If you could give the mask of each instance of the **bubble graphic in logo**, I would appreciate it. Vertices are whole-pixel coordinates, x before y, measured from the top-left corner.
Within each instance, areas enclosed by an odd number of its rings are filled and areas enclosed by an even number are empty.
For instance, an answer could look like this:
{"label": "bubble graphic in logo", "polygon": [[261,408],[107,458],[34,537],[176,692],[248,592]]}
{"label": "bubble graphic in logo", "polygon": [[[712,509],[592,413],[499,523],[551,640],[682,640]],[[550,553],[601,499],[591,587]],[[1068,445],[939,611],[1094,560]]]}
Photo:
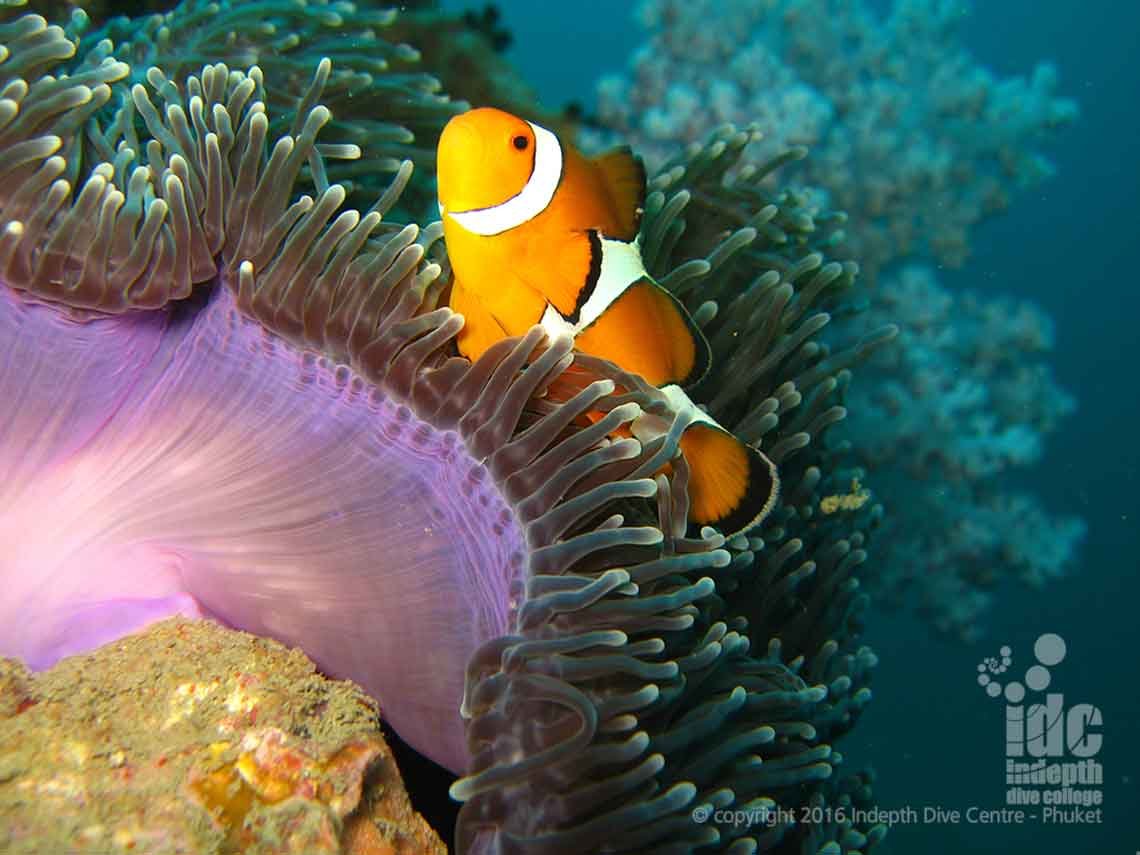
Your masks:
{"label": "bubble graphic in logo", "polygon": [[1040,636],[1034,644],[1034,655],[1043,666],[1054,666],[1060,663],[1065,657],[1067,651],[1066,644],[1060,636],[1052,633],[1048,633]]}
{"label": "bubble graphic in logo", "polygon": [[1025,677],[1026,685],[1031,689],[1038,692],[1043,691],[1048,687],[1051,681],[1051,676],[1049,670],[1041,665],[1035,665],[1028,669]]}
{"label": "bubble graphic in logo", "polygon": [[1054,633],[1044,633],[1034,643],[1034,657],[1038,661],[1027,669],[1022,681],[1014,680],[1004,684],[994,678],[1003,674],[1012,666],[1012,651],[1009,645],[1000,646],[998,655],[984,658],[977,666],[978,676],[977,680],[988,696],[995,698],[1003,695],[1008,703],[1017,705],[1024,701],[1027,689],[1036,692],[1043,692],[1052,683],[1049,668],[1063,662],[1067,651],[1066,644],[1062,637]]}

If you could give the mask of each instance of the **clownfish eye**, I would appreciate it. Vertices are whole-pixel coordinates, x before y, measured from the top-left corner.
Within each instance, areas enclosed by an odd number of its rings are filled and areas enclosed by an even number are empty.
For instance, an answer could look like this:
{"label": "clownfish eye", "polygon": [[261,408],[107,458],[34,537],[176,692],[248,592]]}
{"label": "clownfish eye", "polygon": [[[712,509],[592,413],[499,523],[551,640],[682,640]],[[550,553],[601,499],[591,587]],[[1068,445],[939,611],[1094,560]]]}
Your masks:
{"label": "clownfish eye", "polygon": [[521,151],[526,149],[529,143],[527,137],[523,135],[517,135],[512,138],[512,143],[515,149]]}

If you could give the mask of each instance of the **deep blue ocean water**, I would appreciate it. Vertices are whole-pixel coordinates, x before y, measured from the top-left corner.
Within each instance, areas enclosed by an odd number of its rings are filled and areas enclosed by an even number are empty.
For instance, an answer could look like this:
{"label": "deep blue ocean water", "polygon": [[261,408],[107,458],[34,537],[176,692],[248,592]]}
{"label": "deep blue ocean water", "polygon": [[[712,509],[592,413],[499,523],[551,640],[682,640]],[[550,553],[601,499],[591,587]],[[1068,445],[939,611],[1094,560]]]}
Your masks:
{"label": "deep blue ocean water", "polygon": [[[1140,292],[1135,255],[1140,246],[1140,67],[1140,5],[1099,1],[1081,4],[1056,0],[1006,0],[978,3],[964,25],[965,43],[978,59],[1001,75],[1026,74],[1039,60],[1053,61],[1060,72],[1060,93],[1078,99],[1082,116],[1045,149],[1057,165],[1057,176],[1016,198],[1009,210],[974,230],[971,257],[963,269],[941,272],[946,285],[1032,298],[1056,320],[1056,348],[1051,360],[1056,379],[1079,398],[1079,410],[1051,436],[1042,462],[1019,476],[1019,484],[1042,495],[1052,510],[1084,516],[1090,531],[1071,575],[1036,593],[1018,585],[1000,589],[981,641],[971,646],[936,638],[916,618],[874,612],[866,638],[881,655],[872,707],[842,748],[853,763],[870,763],[877,773],[876,796],[883,808],[940,806],[960,810],[1004,805],[1004,727],[1000,706],[981,696],[974,681],[976,662],[1005,644],[1027,653],[1042,632],[1059,633],[1068,643],[1068,656],[1053,677],[1067,704],[1091,703],[1103,714],[1104,811],[1102,824],[1063,825],[924,822],[893,827],[880,853],[947,852],[1140,853],[1140,557],[1140,390],[1136,365],[1140,342]],[[508,53],[551,110],[573,100],[589,106],[598,75],[621,70],[644,37],[632,20],[633,3],[594,0],[560,3],[507,0],[498,4],[515,41]],[[449,0],[447,8],[481,8],[482,4]]]}

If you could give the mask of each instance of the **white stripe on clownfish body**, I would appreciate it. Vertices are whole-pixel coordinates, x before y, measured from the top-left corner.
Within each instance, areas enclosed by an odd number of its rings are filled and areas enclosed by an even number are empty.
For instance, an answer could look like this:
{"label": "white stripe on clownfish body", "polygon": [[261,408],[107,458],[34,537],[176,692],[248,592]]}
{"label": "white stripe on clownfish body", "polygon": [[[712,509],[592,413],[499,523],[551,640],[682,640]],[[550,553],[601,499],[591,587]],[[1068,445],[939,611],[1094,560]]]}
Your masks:
{"label": "white stripe on clownfish body", "polygon": [[575,337],[600,318],[605,311],[633,284],[648,277],[641,257],[639,236],[632,242],[613,240],[599,236],[602,258],[599,276],[592,292],[580,309],[577,322],[571,322],[549,303],[540,322],[552,338],[558,335],[568,335]]}
{"label": "white stripe on clownfish body", "polygon": [[[728,433],[716,420],[690,398],[684,390],[676,384],[669,384],[660,388],[669,404],[671,410],[685,422],[686,428],[698,424],[703,424],[723,432]],[[674,417],[666,417],[651,413],[644,413],[632,422],[630,429],[634,437],[645,444],[666,435],[672,426]]]}

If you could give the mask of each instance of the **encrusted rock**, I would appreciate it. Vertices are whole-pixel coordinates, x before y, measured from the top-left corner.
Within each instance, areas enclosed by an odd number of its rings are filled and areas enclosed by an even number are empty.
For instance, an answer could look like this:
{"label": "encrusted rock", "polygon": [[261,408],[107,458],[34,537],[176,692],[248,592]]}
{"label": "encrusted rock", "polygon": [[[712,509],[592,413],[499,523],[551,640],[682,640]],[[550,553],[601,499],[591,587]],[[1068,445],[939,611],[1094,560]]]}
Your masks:
{"label": "encrusted rock", "polygon": [[49,671],[35,676],[14,660],[0,658],[0,852],[293,853],[352,853],[356,855],[407,855],[447,851],[437,835],[412,808],[391,753],[380,734],[378,706],[352,683],[326,680],[300,651],[207,622],[173,619],[86,655],[65,659]]}

